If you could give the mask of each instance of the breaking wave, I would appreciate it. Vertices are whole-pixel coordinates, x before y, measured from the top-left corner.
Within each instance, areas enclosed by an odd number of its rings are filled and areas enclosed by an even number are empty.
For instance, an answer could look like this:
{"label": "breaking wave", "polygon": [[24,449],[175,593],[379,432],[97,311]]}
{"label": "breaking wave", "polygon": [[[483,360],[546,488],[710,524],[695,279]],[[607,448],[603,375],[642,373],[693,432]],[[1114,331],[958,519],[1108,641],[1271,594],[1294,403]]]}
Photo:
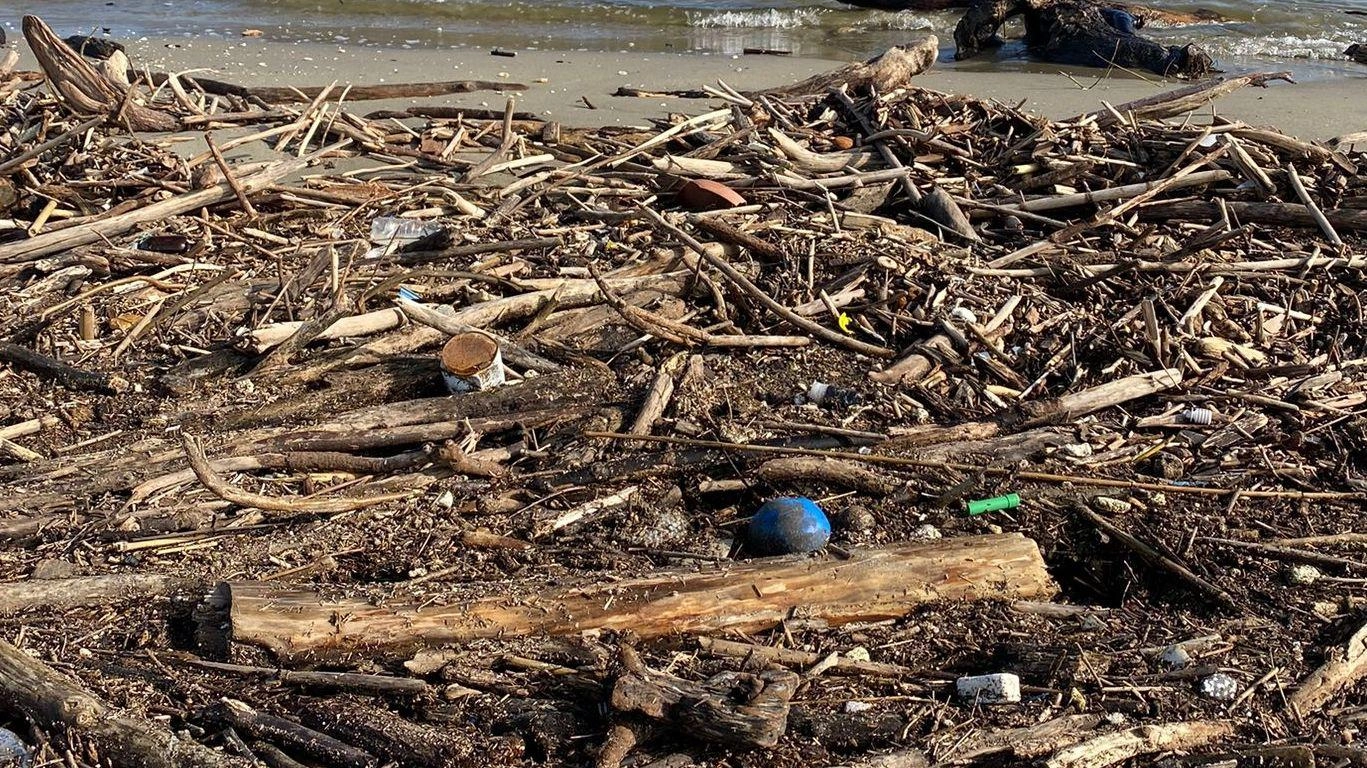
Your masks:
{"label": "breaking wave", "polygon": [[705,28],[730,28],[743,29],[754,28],[777,29],[792,29],[820,26],[822,16],[826,14],[826,9],[805,8],[784,10],[774,9],[746,10],[733,10],[714,12],[690,11],[687,15],[690,26]]}

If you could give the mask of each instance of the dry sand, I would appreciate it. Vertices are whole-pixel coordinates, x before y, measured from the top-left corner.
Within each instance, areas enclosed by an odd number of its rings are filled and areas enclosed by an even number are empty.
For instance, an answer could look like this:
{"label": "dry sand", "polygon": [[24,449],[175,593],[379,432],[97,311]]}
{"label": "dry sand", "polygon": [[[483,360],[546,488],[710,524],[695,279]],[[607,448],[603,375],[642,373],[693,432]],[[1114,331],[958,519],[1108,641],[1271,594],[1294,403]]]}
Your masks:
{"label": "dry sand", "polygon": [[[841,66],[846,62],[758,55],[733,57],[723,55],[521,51],[513,58],[491,56],[487,50],[390,48],[201,37],[171,40],[140,40],[129,44],[129,53],[138,65],[177,71],[199,70],[209,77],[250,85],[323,85],[334,80],[367,84],[472,79],[526,83],[530,89],[517,95],[517,107],[572,126],[636,124],[667,111],[701,112],[710,105],[700,100],[623,98],[610,96],[620,86],[659,90],[694,88],[721,80],[740,90],[785,84]],[[1000,100],[1057,119],[1100,108],[1102,100],[1114,104],[1183,86],[1181,82],[1140,79],[1127,74],[1075,69],[1067,71],[1036,64],[1033,71],[986,71],[940,65],[916,79],[924,87]],[[1275,127],[1292,134],[1318,140],[1367,129],[1367,70],[1362,75],[1300,84],[1275,83],[1265,89],[1247,89],[1217,101],[1212,110],[1222,116]],[[417,103],[502,108],[505,96],[494,91],[427,99],[368,103],[366,109],[400,108]],[[25,52],[24,66],[34,67],[32,57]],[[1196,117],[1208,120],[1211,108]]]}

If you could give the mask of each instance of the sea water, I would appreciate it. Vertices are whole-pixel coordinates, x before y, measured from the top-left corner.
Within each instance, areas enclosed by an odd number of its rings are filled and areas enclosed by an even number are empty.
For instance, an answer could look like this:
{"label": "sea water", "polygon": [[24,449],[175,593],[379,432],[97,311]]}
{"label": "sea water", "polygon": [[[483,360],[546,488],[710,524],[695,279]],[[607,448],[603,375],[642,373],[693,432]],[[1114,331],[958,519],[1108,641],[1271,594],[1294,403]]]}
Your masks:
{"label": "sea water", "polygon": [[[846,60],[871,56],[923,30],[936,33],[944,47],[952,47],[952,31],[961,11],[893,12],[858,9],[833,0],[436,0],[43,0],[35,10],[63,34],[109,32],[114,38],[177,36],[237,38],[246,29],[260,30],[266,39],[322,41],[345,45],[659,52],[666,51],[736,55],[755,49]],[[1351,43],[1367,43],[1367,0],[1278,0],[1258,3],[1227,0],[1156,0],[1148,5],[1174,10],[1211,9],[1228,21],[1170,28],[1152,26],[1140,32],[1168,44],[1196,42],[1214,56],[1221,67],[1237,72],[1279,64],[1311,77],[1367,76],[1367,66],[1347,62],[1341,52]],[[974,66],[1011,66],[1024,58],[1020,45],[1008,46],[988,62],[975,62]],[[17,37],[18,12],[0,20]]]}

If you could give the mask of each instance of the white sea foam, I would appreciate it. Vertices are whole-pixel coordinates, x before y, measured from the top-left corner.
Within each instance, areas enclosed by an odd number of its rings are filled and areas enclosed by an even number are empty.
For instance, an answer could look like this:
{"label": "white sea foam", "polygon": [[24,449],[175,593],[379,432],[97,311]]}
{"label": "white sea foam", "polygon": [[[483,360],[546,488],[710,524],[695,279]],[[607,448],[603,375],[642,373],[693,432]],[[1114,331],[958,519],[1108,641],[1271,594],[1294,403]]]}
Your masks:
{"label": "white sea foam", "polygon": [[708,28],[751,28],[790,29],[819,26],[821,17],[826,11],[822,9],[762,9],[707,12],[703,11],[692,11],[687,14],[690,26]]}
{"label": "white sea foam", "polygon": [[1343,50],[1355,41],[1348,36],[1314,37],[1287,35],[1260,35],[1247,37],[1220,37],[1201,44],[1214,55],[1239,56],[1317,60],[1344,60]]}
{"label": "white sea foam", "polygon": [[867,18],[859,21],[856,26],[865,29],[900,30],[931,30],[939,28],[952,29],[958,18],[952,18],[947,14],[941,18],[937,18],[927,15],[908,12],[887,12],[877,11],[868,14]]}

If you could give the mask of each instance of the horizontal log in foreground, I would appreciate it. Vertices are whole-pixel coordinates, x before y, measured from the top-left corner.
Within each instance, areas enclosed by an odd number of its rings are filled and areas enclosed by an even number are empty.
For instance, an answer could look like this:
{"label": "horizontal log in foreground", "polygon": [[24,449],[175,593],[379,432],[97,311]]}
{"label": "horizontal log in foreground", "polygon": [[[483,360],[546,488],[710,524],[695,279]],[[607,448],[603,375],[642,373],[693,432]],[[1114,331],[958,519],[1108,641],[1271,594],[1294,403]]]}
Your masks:
{"label": "horizontal log in foreground", "polygon": [[772,558],[665,571],[638,578],[581,587],[546,588],[543,584],[511,583],[487,585],[490,596],[470,596],[467,591],[387,596],[383,601],[351,596],[330,597],[316,589],[258,582],[222,582],[201,606],[199,640],[202,652],[224,654],[233,642],[257,645],[294,664],[320,663],[354,656],[398,657],[422,647],[463,643],[483,638],[573,634],[603,630],[630,630],[642,639],[672,635],[762,631],[791,618],[823,621],[831,625],[902,617],[918,606],[941,601],[993,599],[1019,600],[1046,599],[1056,592],[1035,541],[1015,534],[964,537],[854,551],[847,560],[827,555]]}

